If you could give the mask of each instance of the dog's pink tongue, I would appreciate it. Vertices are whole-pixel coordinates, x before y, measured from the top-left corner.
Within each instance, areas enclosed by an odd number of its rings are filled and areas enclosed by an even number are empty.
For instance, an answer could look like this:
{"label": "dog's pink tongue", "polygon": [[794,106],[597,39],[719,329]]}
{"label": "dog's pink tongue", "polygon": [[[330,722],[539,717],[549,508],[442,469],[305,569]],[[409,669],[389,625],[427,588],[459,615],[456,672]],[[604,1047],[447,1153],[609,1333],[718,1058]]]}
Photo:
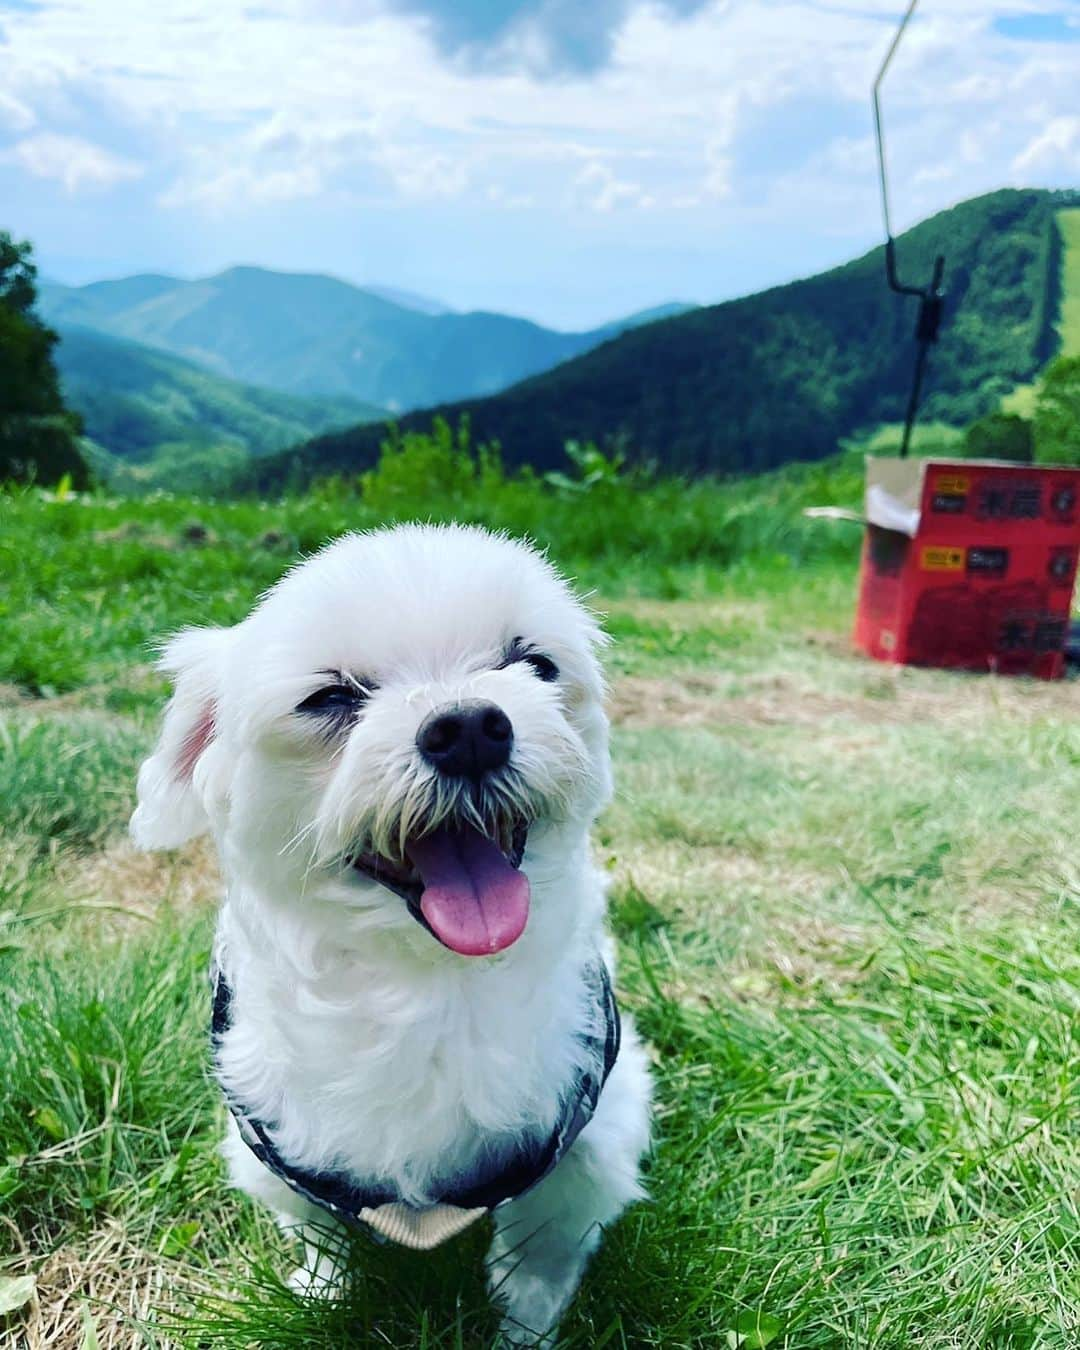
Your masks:
{"label": "dog's pink tongue", "polygon": [[504,950],[517,940],[527,924],[530,893],[528,879],[512,866],[493,841],[469,826],[442,827],[408,845],[408,855],[420,874],[424,887],[420,902],[421,912],[436,935],[446,946],[465,956],[488,955]]}

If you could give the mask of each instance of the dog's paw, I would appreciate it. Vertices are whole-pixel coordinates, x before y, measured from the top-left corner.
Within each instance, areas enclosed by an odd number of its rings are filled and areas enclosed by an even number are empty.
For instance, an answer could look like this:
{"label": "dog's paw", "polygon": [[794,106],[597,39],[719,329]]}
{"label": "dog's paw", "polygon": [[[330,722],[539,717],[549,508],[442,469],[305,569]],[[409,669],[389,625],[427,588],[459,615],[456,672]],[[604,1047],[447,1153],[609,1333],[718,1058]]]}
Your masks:
{"label": "dog's paw", "polygon": [[525,1347],[537,1350],[544,1350],[553,1346],[555,1342],[555,1329],[543,1333],[535,1332],[507,1315],[501,1322],[496,1343],[496,1350],[521,1350]]}
{"label": "dog's paw", "polygon": [[549,1347],[554,1345],[558,1322],[574,1291],[575,1283],[558,1283],[527,1273],[519,1265],[507,1271],[495,1271],[491,1282],[493,1295],[502,1306],[504,1314],[499,1333],[499,1345],[509,1347]]}
{"label": "dog's paw", "polygon": [[336,1266],[328,1269],[321,1261],[315,1263],[314,1267],[305,1265],[296,1268],[287,1279],[287,1286],[295,1296],[301,1299],[313,1299],[330,1302],[340,1301],[344,1293],[344,1282]]}

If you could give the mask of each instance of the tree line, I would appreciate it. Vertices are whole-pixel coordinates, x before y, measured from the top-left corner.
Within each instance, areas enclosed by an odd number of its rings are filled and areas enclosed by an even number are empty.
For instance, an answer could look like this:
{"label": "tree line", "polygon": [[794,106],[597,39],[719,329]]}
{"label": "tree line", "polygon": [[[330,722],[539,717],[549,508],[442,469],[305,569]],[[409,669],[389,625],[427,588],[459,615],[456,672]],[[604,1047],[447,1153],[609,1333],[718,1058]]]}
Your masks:
{"label": "tree line", "polygon": [[78,446],[79,420],[65,408],[53,357],[57,336],[36,316],[36,271],[29,242],[16,242],[9,233],[0,231],[0,480],[56,482],[66,476],[75,488],[88,485],[89,471]]}

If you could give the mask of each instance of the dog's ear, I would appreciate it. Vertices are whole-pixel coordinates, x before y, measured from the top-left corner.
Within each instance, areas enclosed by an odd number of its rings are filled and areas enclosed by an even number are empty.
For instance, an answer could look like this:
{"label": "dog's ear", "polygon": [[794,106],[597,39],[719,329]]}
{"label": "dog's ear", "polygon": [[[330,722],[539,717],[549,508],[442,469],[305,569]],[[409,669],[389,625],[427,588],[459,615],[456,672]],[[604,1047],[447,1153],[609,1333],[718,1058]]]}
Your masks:
{"label": "dog's ear", "polygon": [[139,770],[137,789],[138,804],[129,825],[135,843],[143,849],[174,848],[205,832],[209,825],[206,803],[210,786],[205,769],[215,742],[224,665],[232,630],[217,628],[192,628],[177,634],[164,648],[158,667],[173,676],[174,692],[166,708],[161,732],[155,749]]}

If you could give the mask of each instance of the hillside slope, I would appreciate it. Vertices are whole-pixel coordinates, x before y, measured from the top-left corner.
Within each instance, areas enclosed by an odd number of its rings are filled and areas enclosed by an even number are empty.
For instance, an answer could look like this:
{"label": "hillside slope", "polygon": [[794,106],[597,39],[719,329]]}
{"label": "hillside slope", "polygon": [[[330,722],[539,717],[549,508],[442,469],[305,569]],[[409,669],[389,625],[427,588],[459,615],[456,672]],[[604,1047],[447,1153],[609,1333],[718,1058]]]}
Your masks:
{"label": "hillside slope", "polygon": [[454,399],[488,395],[581,353],[650,316],[637,316],[585,333],[562,333],[502,314],[442,312],[420,298],[403,303],[328,276],[280,273],[253,267],[236,267],[213,277],[192,281],[149,275],[70,288],[50,283],[41,287],[41,310],[48,323],[62,331],[75,324],[177,354],[231,379],[307,396],[346,396],[396,411]]}
{"label": "hillside slope", "polygon": [[131,461],[146,461],[162,448],[235,446],[252,455],[266,455],[323,431],[385,416],[385,411],[348,399],[309,400],[247,386],[221,377],[171,355],[75,326],[65,327],[55,355],[66,403],[83,417],[86,436],[113,455]]}
{"label": "hillside slope", "polygon": [[[435,411],[453,419],[469,414],[475,438],[501,442],[507,461],[546,469],[563,463],[565,440],[623,438],[631,453],[677,471],[745,472],[832,453],[841,439],[903,416],[911,377],[915,305],[887,290],[880,247],[854,262],[817,276],[633,330],[576,359],[487,400],[462,401],[401,419],[405,427],[426,425]],[[946,253],[946,307],[940,342],[930,357],[923,416],[960,425],[993,408],[1004,394],[1039,371],[1056,348],[1062,245],[1054,214],[1077,195],[1008,189],[964,203],[915,227],[897,241],[900,270],[903,277],[924,281],[937,251]],[[372,462],[383,431],[376,426],[324,437],[259,466],[252,486],[271,491],[291,472],[295,481],[325,473],[354,471]]]}

